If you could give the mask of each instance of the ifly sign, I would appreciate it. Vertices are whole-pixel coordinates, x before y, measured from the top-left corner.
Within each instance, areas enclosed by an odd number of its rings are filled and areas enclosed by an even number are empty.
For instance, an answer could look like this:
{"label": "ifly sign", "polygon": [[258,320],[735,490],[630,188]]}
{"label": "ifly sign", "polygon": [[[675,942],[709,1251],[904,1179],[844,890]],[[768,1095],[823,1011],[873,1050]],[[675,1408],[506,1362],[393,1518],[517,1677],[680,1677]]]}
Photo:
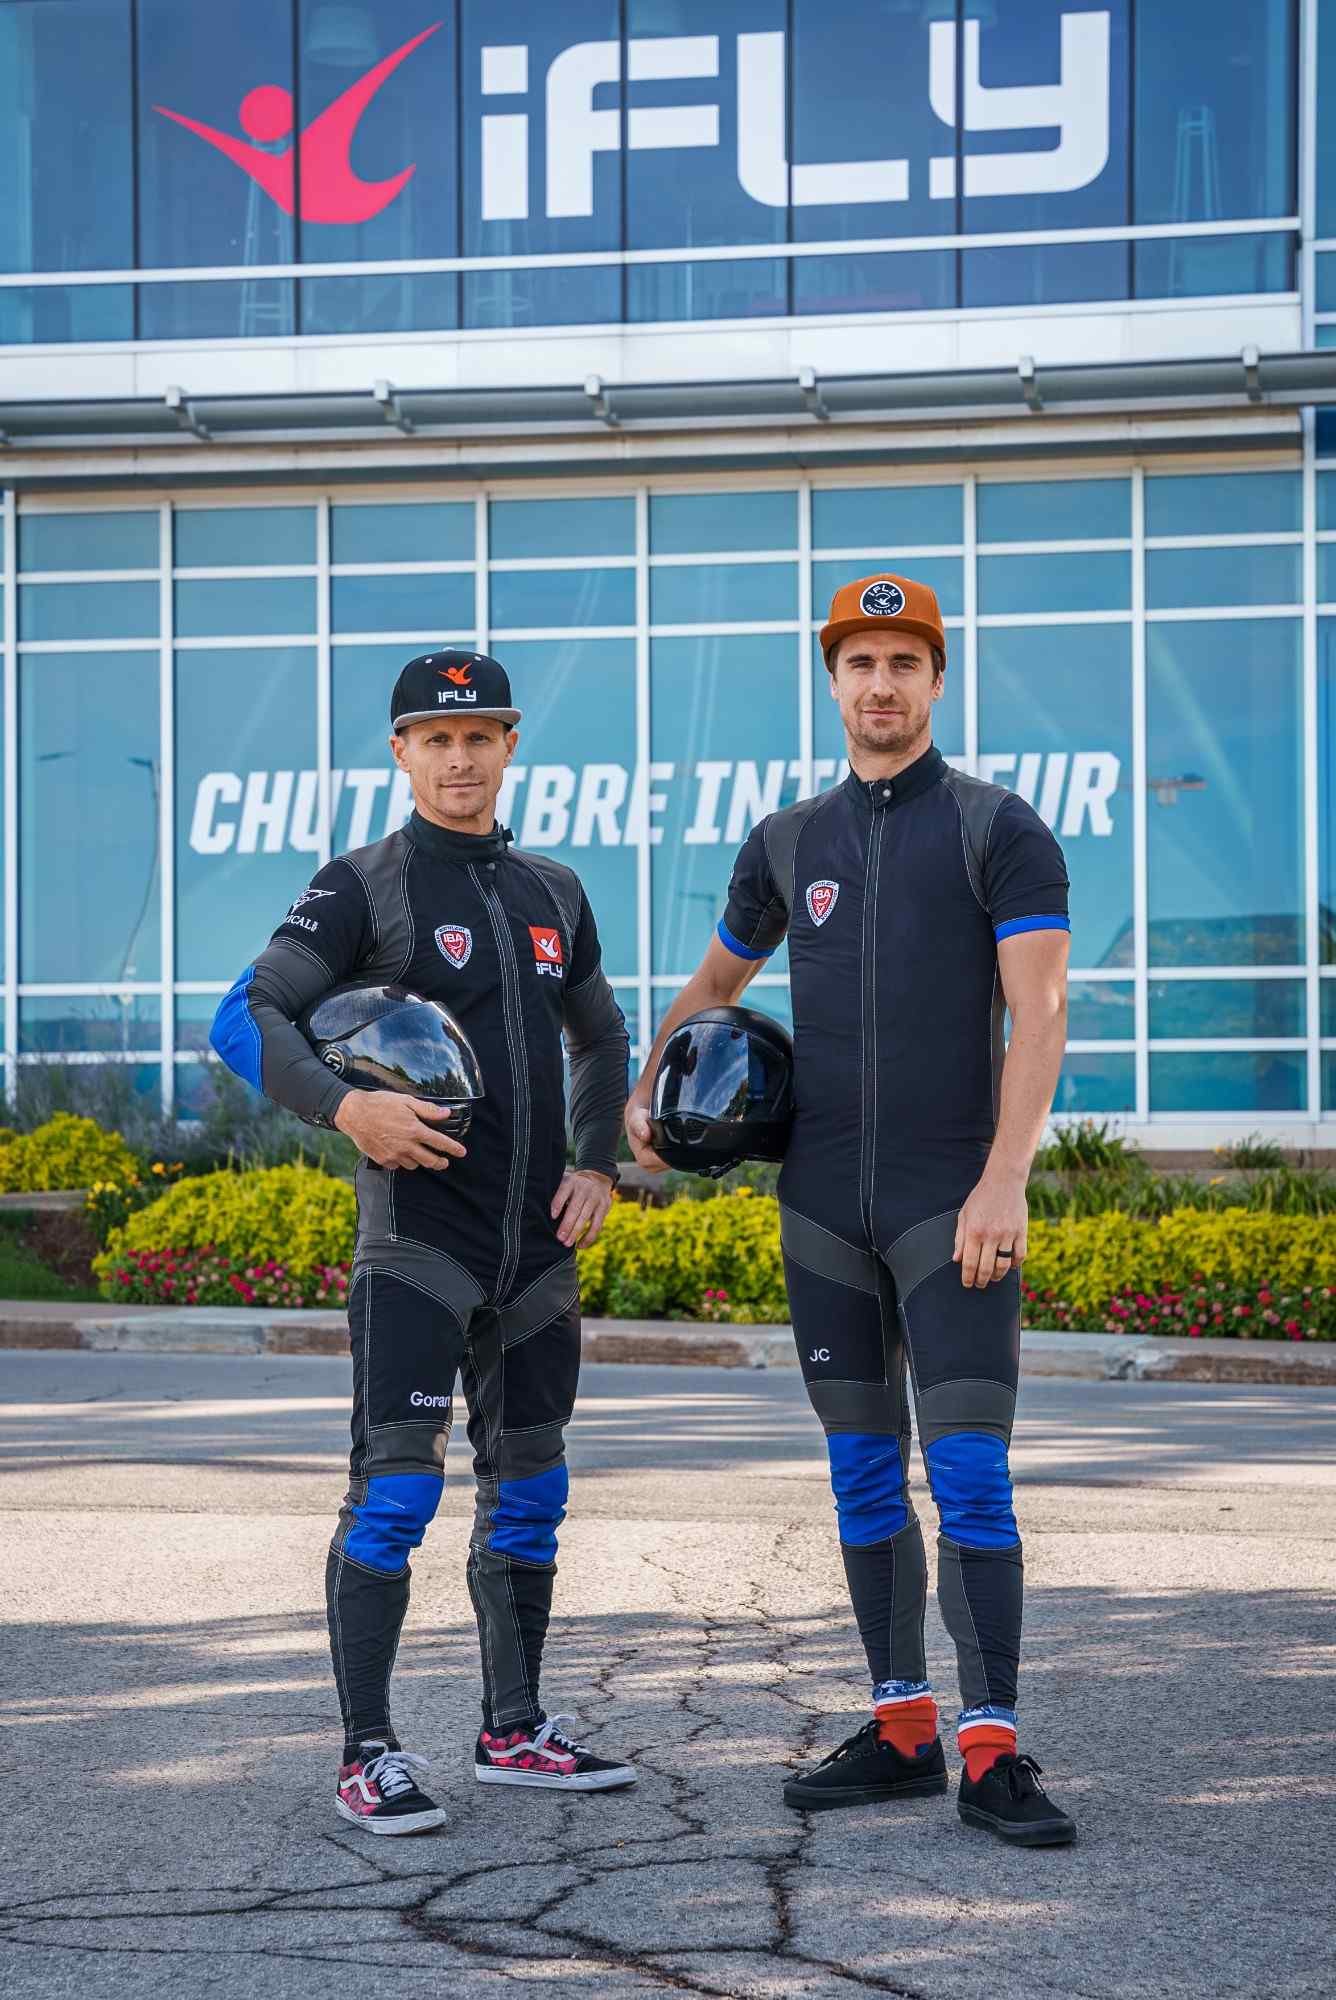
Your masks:
{"label": "ifly sign", "polygon": [[[1088,187],[1109,161],[1111,14],[1107,10],[1058,13],[1046,62],[1050,80],[991,85],[984,76],[979,20],[928,23],[928,98],[938,142],[911,158],[888,145],[885,157],[813,161],[791,160],[787,141],[790,55],[783,30],[577,41],[537,64],[527,42],[503,41],[480,48],[479,217],[481,223],[594,217],[597,157],[627,151],[672,154],[726,149],[734,156],[718,163],[753,201],[767,209],[836,207],[969,198],[1056,194]],[[245,138],[205,124],[183,107],[156,105],[154,109],[226,158],[286,212],[316,224],[365,222],[398,200],[420,163],[405,159],[383,180],[364,181],[351,165],[354,140],[362,114],[444,24],[436,21],[384,56],[327,104],[317,105],[299,134],[290,91],[258,78],[241,99],[238,120]],[[1033,133],[1034,148],[966,154],[958,188],[957,134]],[[687,102],[636,103],[634,85],[653,85],[659,99],[676,83],[690,85]],[[726,66],[735,79],[728,121],[721,116]],[[898,129],[891,83],[884,128],[890,139]]]}

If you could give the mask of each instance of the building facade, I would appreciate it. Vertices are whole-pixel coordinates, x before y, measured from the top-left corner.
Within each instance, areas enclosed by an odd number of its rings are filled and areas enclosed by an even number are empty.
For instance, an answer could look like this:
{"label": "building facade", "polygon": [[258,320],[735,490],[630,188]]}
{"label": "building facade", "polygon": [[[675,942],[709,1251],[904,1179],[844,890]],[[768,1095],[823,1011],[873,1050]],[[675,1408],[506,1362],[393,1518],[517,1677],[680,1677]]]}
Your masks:
{"label": "building facade", "polygon": [[[525,720],[501,809],[520,840],[577,866],[599,916],[607,967],[641,1048],[709,940],[736,849],[758,816],[842,777],[842,739],[814,635],[837,583],[888,566],[930,581],[947,615],[949,661],[937,741],[954,762],[1023,792],[1062,838],[1072,877],[1072,1007],[1059,1114],[1113,1116],[1147,1145],[1203,1145],[1262,1129],[1294,1144],[1336,1145],[1336,425],[1336,23],[1315,0],[712,0],[241,1],[204,11],[161,0],[0,0],[0,521],[3,527],[3,1058],[12,1088],[30,1063],[115,1061],[188,1116],[208,1094],[207,1030],[216,1001],[323,858],[393,829],[409,805],[386,748],[388,688],[404,659],[439,642],[488,648],[508,664]],[[783,1019],[789,1002],[782,951],[750,991]]]}

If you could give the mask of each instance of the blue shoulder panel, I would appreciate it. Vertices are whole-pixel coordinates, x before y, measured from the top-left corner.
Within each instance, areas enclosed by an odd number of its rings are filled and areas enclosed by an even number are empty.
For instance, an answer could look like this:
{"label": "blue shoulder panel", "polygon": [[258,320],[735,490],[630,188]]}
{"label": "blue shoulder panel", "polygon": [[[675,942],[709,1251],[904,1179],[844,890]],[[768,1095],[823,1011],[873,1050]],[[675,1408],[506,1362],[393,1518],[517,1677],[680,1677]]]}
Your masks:
{"label": "blue shoulder panel", "polygon": [[764,960],[770,956],[770,952],[757,950],[747,946],[735,937],[721,918],[717,927],[717,934],[720,940],[730,952],[743,959],[750,961]]}
{"label": "blue shoulder panel", "polygon": [[210,1045],[232,1071],[257,1090],[262,1090],[262,1048],[260,1032],[249,1008],[249,988],[256,972],[253,963],[238,978],[219,1004],[210,1032]]}
{"label": "blue shoulder panel", "polygon": [[1030,931],[1049,930],[1070,931],[1070,918],[1065,915],[1033,915],[1010,919],[996,926],[995,933],[997,940]]}

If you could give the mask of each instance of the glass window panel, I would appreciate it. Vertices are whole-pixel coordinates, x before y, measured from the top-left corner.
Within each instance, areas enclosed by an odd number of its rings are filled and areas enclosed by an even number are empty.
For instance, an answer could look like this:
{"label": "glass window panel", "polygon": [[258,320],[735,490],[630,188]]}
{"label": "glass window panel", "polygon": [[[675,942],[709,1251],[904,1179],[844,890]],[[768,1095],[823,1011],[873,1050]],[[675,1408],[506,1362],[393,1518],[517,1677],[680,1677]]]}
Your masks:
{"label": "glass window panel", "polygon": [[1318,900],[1318,949],[1322,964],[1336,964],[1336,620],[1318,619],[1318,806],[1319,887]]}
{"label": "glass window panel", "polygon": [[[1336,346],[1336,324],[1320,324],[1314,330],[1314,346],[1319,349],[1328,349]],[[1319,412],[1317,430],[1318,451],[1322,453],[1330,453],[1332,448],[1330,432],[1323,420],[1324,413]]]}
{"label": "glass window panel", "polygon": [[[667,767],[651,780],[651,799],[663,797],[662,808],[651,805],[654,972],[681,974],[696,968],[722,911],[736,853],[755,822],[796,797],[798,740],[798,669],[792,645],[759,635],[656,639],[651,646],[652,761]],[[782,949],[767,962],[767,971],[784,971],[787,957]],[[746,760],[736,757],[740,744],[748,750]]]}
{"label": "glass window panel", "polygon": [[719,623],[796,619],[798,608],[797,564],[751,564],[656,567],[650,573],[651,620],[656,624]]}
{"label": "glass window panel", "polygon": [[[114,1062],[86,1064],[84,1082],[96,1087],[103,1104],[120,1105],[127,1091],[157,1107],[161,1094],[161,1063]],[[17,1097],[20,1112],[32,1117],[40,1109],[46,1115],[51,1099],[49,1082],[42,1074],[43,1066],[40,1062],[20,1067],[18,1074]],[[61,1059],[57,1056],[51,1059],[58,1065]],[[110,1123],[113,1114],[104,1114]]]}
{"label": "glass window panel", "polygon": [[[756,979],[746,988],[745,1005],[769,1016],[792,1034],[793,1024],[790,988],[787,983],[780,985],[763,985]],[[682,985],[672,986],[658,986],[653,989],[654,1026],[656,1035],[682,990]]]}
{"label": "glass window panel", "polygon": [[1320,1006],[1320,1032],[1323,1038],[1336,1037],[1336,980],[1328,978],[1319,982]]}
{"label": "glass window panel", "polygon": [[1305,988],[1301,980],[1151,980],[1149,987],[1149,1031],[1152,1039],[1297,1037],[1305,1033]]}
{"label": "glass window panel", "polygon": [[1336,545],[1320,544],[1317,549],[1317,595],[1319,603],[1330,603],[1336,599]]}
{"label": "glass window panel", "polygon": [[155,511],[125,513],[40,514],[20,513],[18,524],[18,559],[20,571],[63,570],[157,569],[159,558],[159,517]]}
{"label": "glass window panel", "polygon": [[209,579],[177,582],[174,587],[176,634],[178,638],[312,633],[316,624],[314,578],[246,578],[234,580]]}
{"label": "glass window panel", "polygon": [[[620,21],[617,0],[568,0],[559,8],[535,8],[530,0],[462,0],[459,131],[463,136],[463,253],[468,256],[618,250],[622,242],[622,184],[631,155],[616,147],[582,149],[578,137],[591,113],[616,112],[624,98],[618,79]],[[462,288],[466,326],[519,326],[620,321],[621,271],[610,267],[507,272],[487,270],[466,274]],[[546,173],[549,110],[553,118],[553,174]]]}
{"label": "glass window panel", "polygon": [[[0,271],[125,269],[133,264],[132,156],[129,0],[14,0],[0,10],[0,185],[6,192],[0,207]],[[34,334],[30,338],[77,338],[77,334]]]}
{"label": "glass window panel", "polygon": [[[982,309],[1029,304],[1052,304],[1125,299],[1130,289],[1128,252],[1125,243],[1101,241],[1042,245],[1026,245],[968,249],[961,254],[961,306]],[[986,223],[976,220],[965,227],[1006,227],[991,214]],[[993,209],[1015,207],[1022,204],[1002,202],[992,204]],[[964,204],[977,215],[983,204],[975,202]],[[1038,202],[1024,206],[1043,206]]]}
{"label": "glass window panel", "polygon": [[1131,629],[1120,624],[1072,627],[986,628],[979,633],[979,777],[1018,790],[1051,826],[1063,846],[1071,881],[1072,963],[1076,966],[1131,965],[1133,955]]}
{"label": "glass window panel", "polygon": [[174,560],[177,568],[314,564],[316,560],[315,509],[299,507],[178,508],[174,515]]}
{"label": "glass window panel", "polygon": [[177,975],[184,980],[233,980],[253,959],[320,862],[316,808],[316,677],[314,648],[293,646],[237,650],[217,649],[180,653],[176,660],[176,817]]}
{"label": "glass window panel", "polygon": [[127,285],[60,287],[19,287],[0,289],[0,344],[39,344],[131,339],[134,335],[134,289]]}
{"label": "glass window panel", "polygon": [[[936,592],[943,618],[958,617],[963,614],[963,564],[960,558],[912,556],[904,559],[903,567],[892,552],[880,566],[929,586]],[[831,601],[839,588],[853,580],[850,559],[819,561],[812,565],[813,613],[824,620]]]}
{"label": "glass window panel", "polygon": [[1336,1110],[1336,1051],[1324,1051],[1321,1056],[1322,1111],[1326,1112]]}
{"label": "glass window panel", "polygon": [[1132,1112],[1135,1107],[1135,1062],[1131,1052],[1067,1053],[1063,1062],[1053,1104],[1054,1111],[1065,1115],[1094,1115]]}
{"label": "glass window panel", "polygon": [[472,503],[371,504],[334,505],[331,509],[331,560],[335,563],[350,563],[471,560],[474,556],[475,520]]}
{"label": "glass window panel", "polygon": [[869,549],[960,544],[963,535],[962,488],[956,485],[916,485],[899,487],[860,487],[815,490],[812,495],[812,538],[814,548],[864,548]]}
{"label": "glass window panel", "polygon": [[1306,1056],[1300,1051],[1150,1052],[1150,1107],[1153,1112],[1297,1112],[1306,1109]]}
{"label": "glass window panel", "polygon": [[1132,983],[1119,981],[1083,981],[1074,978],[1068,984],[1068,1038],[1072,1041],[1105,1040],[1130,1040],[1135,1038],[1135,997]]}
{"label": "glass window panel", "polygon": [[1130,602],[1130,554],[1118,551],[1024,555],[981,555],[978,560],[978,592],[980,613],[1055,612],[1127,608]]}
{"label": "glass window panel", "polygon": [[403,645],[334,646],[332,650],[332,771],[333,851],[358,849],[393,832],[403,823],[413,804],[407,778],[395,769],[389,746],[391,693],[406,657]]}
{"label": "glass window panel", "polygon": [[722,489],[707,494],[651,495],[649,511],[649,544],[652,555],[740,550],[785,550],[797,548],[797,495],[793,492],[744,492]]}
{"label": "glass window panel", "polygon": [[1151,549],[1146,553],[1146,599],[1148,608],[1195,607],[1294,603],[1301,598],[1301,551],[1297,545],[1182,549]]}
{"label": "glass window panel", "polygon": [[297,287],[300,330],[303,335],[451,330],[459,324],[459,276],[454,272],[398,274],[376,273],[302,280]]}
{"label": "glass window panel", "polygon": [[1315,258],[1315,309],[1319,312],[1336,312],[1336,255],[1320,255]]}
{"label": "glass window panel", "polygon": [[450,573],[441,575],[334,576],[331,583],[332,620],[335,631],[437,631],[472,635],[476,612],[474,575]]}
{"label": "glass window panel", "polygon": [[[630,322],[689,321],[750,318],[781,315],[787,311],[787,261],[772,259],[733,259],[658,265],[632,265],[627,269],[626,318]],[[671,188],[671,177],[666,177],[660,185]]]}
{"label": "glass window panel", "polygon": [[228,280],[142,284],[137,289],[139,338],[152,340],[224,340],[261,337],[291,337],[295,332],[295,287],[290,279],[258,279],[233,282]]}
{"label": "glass window panel", "polygon": [[1237,534],[1298,532],[1301,527],[1301,481],[1299,473],[1284,472],[1148,476],[1145,481],[1145,529],[1147,536]]}
{"label": "glass window panel", "polygon": [[1317,20],[1317,76],[1316,83],[1318,112],[1315,136],[1317,193],[1316,234],[1323,237],[1336,235],[1336,121],[1331,114],[1331,107],[1336,104],[1336,28],[1329,15],[1319,10]]}
{"label": "glass window panel", "polygon": [[175,1046],[178,1050],[207,1053],[209,1049],[209,1032],[215,1013],[226,989],[221,988],[212,994],[177,995],[175,1001]]}
{"label": "glass window panel", "polygon": [[1147,703],[1149,942],[1151,964],[1293,964],[1303,957],[1303,888],[1301,676],[1299,620],[1152,623],[1147,632]]}
{"label": "glass window panel", "polygon": [[131,582],[30,585],[19,589],[19,639],[78,642],[112,638],[155,638],[159,629],[159,588],[157,582]]}
{"label": "glass window panel", "polygon": [[956,252],[937,251],[809,256],[791,259],[793,310],[796,314],[839,314],[950,309],[957,305]]}
{"label": "glass window panel", "polygon": [[1155,239],[1133,243],[1133,292],[1139,298],[1243,295],[1287,291],[1294,288],[1294,238],[1287,232]]}
{"label": "glass window panel", "polygon": [[25,981],[152,980],[160,978],[159,843],[160,748],[158,655],[154,653],[30,655],[20,661],[20,972]]}
{"label": "glass window panel", "polygon": [[632,625],[635,619],[635,575],[631,569],[575,569],[551,571],[493,571],[490,581],[491,601],[490,621],[493,630],[512,628],[550,629],[563,627]]}
{"label": "glass window panel", "polygon": [[[299,248],[302,260],[333,262],[449,257],[458,253],[456,144],[442,142],[442,108],[457,101],[455,9],[424,12],[418,0],[375,0],[375,7],[329,5],[326,0],[299,0],[298,102],[304,128],[326,113],[378,66],[399,57],[360,111],[351,159],[329,165],[304,158]],[[386,303],[403,280],[323,280],[341,286],[351,311],[335,330],[383,330]],[[427,279],[453,303],[453,279]]]}
{"label": "glass window panel", "polygon": [[[141,262],[150,267],[287,264],[294,255],[293,47],[291,11],[268,0],[231,0],[227,7],[182,8],[177,0],[137,0],[139,227]],[[272,282],[233,288],[233,333],[284,333],[291,321],[271,312]],[[178,310],[157,286],[143,288],[144,325],[158,328]]]}
{"label": "glass window panel", "polygon": [[[1329,460],[1336,455],[1336,412],[1320,408],[1315,411],[1315,441],[1317,456]],[[1322,334],[1334,331],[1331,327],[1316,329],[1317,345],[1323,345]]]}
{"label": "glass window panel", "polygon": [[1319,530],[1330,530],[1336,527],[1336,474],[1319,472],[1316,477],[1317,499],[1317,526]]}
{"label": "glass window panel", "polygon": [[[814,791],[823,791],[842,781],[848,770],[845,736],[837,702],[833,697],[834,684],[822,658],[818,642],[814,638],[812,649]],[[957,632],[947,631],[948,661],[940,695],[933,714],[933,736],[937,747],[947,759],[959,760],[963,768],[964,736],[963,690],[963,640]]]}
{"label": "glass window panel", "polygon": [[629,497],[547,500],[504,500],[491,503],[489,514],[490,555],[493,560],[552,557],[633,555],[635,550],[634,501]]}
{"label": "glass window panel", "polygon": [[1218,0],[1207,13],[1195,6],[1167,7],[1139,0],[1136,8],[1135,147],[1135,222],[1170,223],[1233,217],[1278,216],[1294,213],[1295,101],[1294,0]]}
{"label": "glass window panel", "polygon": [[[1128,209],[1129,0],[1108,0],[1099,13],[1073,13],[1066,0],[964,0],[965,35],[977,35],[977,77],[991,97],[963,135],[964,170],[961,226],[967,231],[1090,227],[1125,222]],[[1122,246],[1068,245],[1042,254],[1054,274],[1065,268],[1090,283],[1085,252]],[[1057,83],[1057,100],[1039,127],[1031,93]],[[1056,296],[1052,291],[1031,290],[1028,299]],[[1005,97],[1007,91],[1026,93],[1018,100]],[[1097,295],[1067,290],[1065,297]],[[923,9],[942,19],[942,9]]]}
{"label": "glass window panel", "polygon": [[122,993],[99,996],[81,995],[23,998],[19,1001],[19,1051],[63,1054],[67,1052],[123,1053],[161,1048],[161,1005],[157,995]]}
{"label": "glass window panel", "polygon": [[176,1116],[183,1120],[202,1119],[215,1103],[221,1065],[213,1061],[178,1062],[174,1067]]}
{"label": "glass window panel", "polygon": [[[634,800],[636,754],[634,641],[565,639],[553,642],[509,642],[505,657],[517,704],[523,712],[521,742],[498,803],[499,818],[514,829],[519,847],[549,853],[575,869],[584,885],[599,928],[605,967],[610,976],[634,977],[637,966],[637,890]],[[590,736],[590,714],[598,716],[596,737]]]}
{"label": "glass window panel", "polygon": [[1110,539],[1131,537],[1130,482],[1122,479],[1070,481],[980,482],[976,492],[978,542],[1056,541],[1078,539]]}

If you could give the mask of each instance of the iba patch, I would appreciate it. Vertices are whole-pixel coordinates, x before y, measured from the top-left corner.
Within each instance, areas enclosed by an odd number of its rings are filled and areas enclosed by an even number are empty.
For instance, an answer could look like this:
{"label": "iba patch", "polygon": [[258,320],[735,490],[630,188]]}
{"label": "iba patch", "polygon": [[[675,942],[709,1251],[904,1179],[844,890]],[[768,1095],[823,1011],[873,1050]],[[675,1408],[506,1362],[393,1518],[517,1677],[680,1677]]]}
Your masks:
{"label": "iba patch", "polygon": [[820,927],[830,915],[835,905],[839,891],[839,884],[830,880],[821,880],[811,884],[806,891],[807,906],[814,925]]}
{"label": "iba patch", "polygon": [[860,597],[860,610],[864,615],[882,617],[898,617],[905,608],[904,592],[892,581],[882,579],[873,582],[867,586]]}
{"label": "iba patch", "polygon": [[459,970],[469,961],[472,949],[471,931],[466,927],[446,924],[436,929],[435,941],[444,958]]}
{"label": "iba patch", "polygon": [[529,925],[533,947],[537,974],[561,978],[563,974],[563,957],[560,933],[556,929]]}

